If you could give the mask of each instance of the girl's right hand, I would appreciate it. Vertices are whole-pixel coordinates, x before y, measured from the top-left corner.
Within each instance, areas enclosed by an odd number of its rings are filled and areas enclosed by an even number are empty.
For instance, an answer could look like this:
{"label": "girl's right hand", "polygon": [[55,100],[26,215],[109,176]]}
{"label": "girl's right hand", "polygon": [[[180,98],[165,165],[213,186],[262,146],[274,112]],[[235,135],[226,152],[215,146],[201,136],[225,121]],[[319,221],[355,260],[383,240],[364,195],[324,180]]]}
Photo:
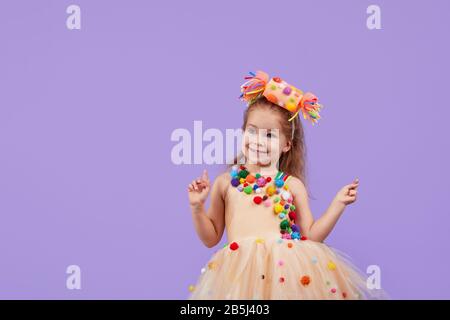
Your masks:
{"label": "girl's right hand", "polygon": [[193,181],[188,187],[188,192],[189,200],[191,207],[197,207],[204,204],[207,198],[210,188],[210,183],[207,171],[206,172],[206,168],[203,172],[202,176]]}
{"label": "girl's right hand", "polygon": [[337,194],[335,198],[336,200],[345,205],[348,205],[356,201],[357,195],[357,188],[359,185],[359,179],[356,178],[352,183],[343,187]]}

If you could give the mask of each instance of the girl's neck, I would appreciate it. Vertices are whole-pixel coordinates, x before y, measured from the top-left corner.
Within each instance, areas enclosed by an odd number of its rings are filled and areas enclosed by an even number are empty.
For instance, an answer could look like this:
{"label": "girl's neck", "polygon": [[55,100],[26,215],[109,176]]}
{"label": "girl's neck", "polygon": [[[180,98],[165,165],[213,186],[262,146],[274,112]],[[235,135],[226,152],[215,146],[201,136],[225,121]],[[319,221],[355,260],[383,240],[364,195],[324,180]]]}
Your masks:
{"label": "girl's neck", "polygon": [[278,169],[276,165],[262,166],[255,164],[251,164],[245,163],[244,165],[250,173],[254,174],[258,173],[264,176],[272,176],[277,174],[278,173]]}

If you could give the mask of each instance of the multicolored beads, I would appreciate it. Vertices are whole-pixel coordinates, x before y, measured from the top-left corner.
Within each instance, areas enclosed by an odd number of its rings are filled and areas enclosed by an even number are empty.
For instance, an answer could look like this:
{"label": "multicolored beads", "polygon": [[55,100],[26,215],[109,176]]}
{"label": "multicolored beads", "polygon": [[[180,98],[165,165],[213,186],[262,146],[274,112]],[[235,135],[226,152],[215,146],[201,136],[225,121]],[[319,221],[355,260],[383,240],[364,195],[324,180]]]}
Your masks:
{"label": "multicolored beads", "polygon": [[[281,239],[303,239],[300,234],[299,227],[295,224],[297,219],[296,208],[293,203],[293,195],[289,191],[286,182],[290,176],[279,170],[273,182],[271,177],[265,177],[258,173],[254,175],[249,172],[244,165],[238,166],[232,166],[230,173],[231,177],[231,185],[236,188],[239,192],[243,192],[248,195],[256,194],[253,198],[253,203],[259,205],[263,203],[265,207],[273,206],[273,212],[281,220],[280,225]],[[274,196],[273,200],[269,199]]]}

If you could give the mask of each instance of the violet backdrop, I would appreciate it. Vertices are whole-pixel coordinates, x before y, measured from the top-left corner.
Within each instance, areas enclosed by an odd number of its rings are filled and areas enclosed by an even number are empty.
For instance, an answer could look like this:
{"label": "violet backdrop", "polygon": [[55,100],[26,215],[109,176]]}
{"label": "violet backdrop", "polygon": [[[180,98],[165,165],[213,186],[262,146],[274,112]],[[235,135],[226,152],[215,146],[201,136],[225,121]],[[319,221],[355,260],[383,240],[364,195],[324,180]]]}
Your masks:
{"label": "violet backdrop", "polygon": [[[189,285],[195,283],[205,262],[225,241],[212,250],[203,246],[194,231],[188,206],[186,185],[206,167],[213,179],[224,167],[220,165],[174,165],[171,160],[171,133],[179,127],[193,131],[193,120],[203,120],[203,128],[240,128],[245,105],[237,99],[242,78],[248,71],[262,69],[316,95],[324,105],[321,122],[313,127],[304,122],[308,150],[309,180],[314,197],[310,204],[317,219],[339,189],[356,177],[360,179],[359,200],[348,208],[326,243],[347,253],[363,271],[372,263],[381,266],[383,287],[394,299],[449,299],[450,278],[447,274],[450,261],[449,208],[449,107],[448,102],[450,65],[449,58],[450,1],[356,0],[324,1],[66,1],[1,1],[0,13],[0,299],[34,299],[186,299]],[[73,263],[82,267],[82,290],[66,289],[66,268]],[[66,29],[66,9],[71,3],[81,6],[82,30]],[[368,30],[366,8],[373,3],[381,7],[382,30]]]}

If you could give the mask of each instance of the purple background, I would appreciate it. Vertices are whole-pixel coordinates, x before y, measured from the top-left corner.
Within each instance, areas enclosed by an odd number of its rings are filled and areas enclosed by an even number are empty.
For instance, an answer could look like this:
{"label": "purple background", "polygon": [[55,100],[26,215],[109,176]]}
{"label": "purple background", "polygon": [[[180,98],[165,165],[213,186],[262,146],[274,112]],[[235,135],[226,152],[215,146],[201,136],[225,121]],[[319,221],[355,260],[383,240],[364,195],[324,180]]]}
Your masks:
{"label": "purple background", "polygon": [[[338,190],[357,176],[361,182],[358,202],[348,208],[327,243],[347,253],[363,271],[372,263],[382,267],[382,285],[393,298],[450,298],[448,210],[449,178],[448,101],[450,65],[448,40],[450,1],[365,1],[361,0],[315,1],[1,1],[0,12],[0,298],[64,298],[185,299],[188,295],[188,285],[195,283],[203,265],[219,246],[210,250],[202,245],[192,226],[185,186],[206,167],[213,179],[224,166],[190,165],[175,166],[171,161],[171,132],[177,128],[193,129],[193,120],[203,120],[203,128],[240,128],[244,106],[237,98],[244,74],[260,68],[318,96],[325,106],[319,126],[306,126],[310,186],[316,199],[310,202],[315,216],[320,216]],[[74,2],[82,7],[82,29],[71,31],[66,28],[66,7]],[[372,3],[382,6],[382,31],[366,29],[366,7]],[[66,267],[72,263],[82,267],[82,290],[66,290]]]}

